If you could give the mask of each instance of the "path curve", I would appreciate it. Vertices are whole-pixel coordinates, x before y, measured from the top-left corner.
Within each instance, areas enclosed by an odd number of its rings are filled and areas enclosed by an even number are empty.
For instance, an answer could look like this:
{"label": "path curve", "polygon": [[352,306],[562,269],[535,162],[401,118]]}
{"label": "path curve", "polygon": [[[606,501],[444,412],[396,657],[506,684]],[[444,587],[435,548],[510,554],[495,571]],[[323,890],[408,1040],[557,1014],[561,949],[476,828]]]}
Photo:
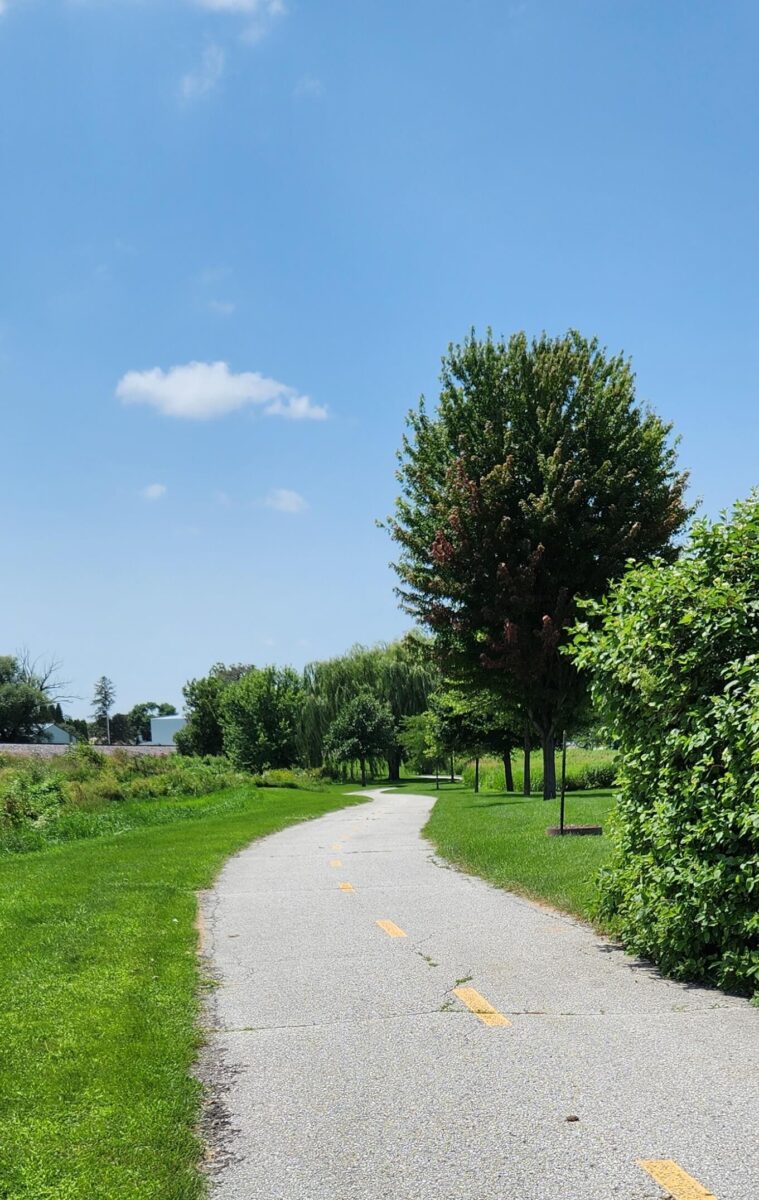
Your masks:
{"label": "path curve", "polygon": [[329,814],[254,843],[228,862],[203,904],[207,958],[219,984],[208,1005],[209,1038],[201,1071],[212,1099],[212,1200],[458,1200],[466,1194],[485,1200],[655,1200],[670,1192],[680,1200],[757,1200],[759,1174],[757,1012],[742,1000],[663,979],[579,923],[448,867],[419,835],[435,798],[376,790],[366,805]]}

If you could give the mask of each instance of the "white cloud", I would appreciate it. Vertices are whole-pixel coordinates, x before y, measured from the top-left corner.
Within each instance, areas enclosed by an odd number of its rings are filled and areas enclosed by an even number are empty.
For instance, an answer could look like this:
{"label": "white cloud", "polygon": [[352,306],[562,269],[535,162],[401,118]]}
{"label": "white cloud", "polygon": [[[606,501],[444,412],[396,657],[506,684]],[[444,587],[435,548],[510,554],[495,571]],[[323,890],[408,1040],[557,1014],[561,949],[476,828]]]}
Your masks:
{"label": "white cloud", "polygon": [[143,488],[140,494],[145,500],[152,502],[158,501],[166,495],[168,490],[166,485],[159,483],[154,483]]}
{"label": "white cloud", "polygon": [[283,0],[196,0],[200,7],[213,11],[237,13],[256,16],[274,17],[284,15],[286,8]]}
{"label": "white cloud", "polygon": [[262,406],[265,413],[297,420],[327,418],[327,408],[313,404],[308,396],[300,395],[291,387],[255,372],[233,373],[224,361],[213,363],[193,362],[164,371],[160,368],[126,373],[117,385],[116,394],[125,404],[147,404],[164,415],[183,419],[204,420],[220,417],[249,405]]}
{"label": "white cloud", "polygon": [[208,308],[213,312],[221,316],[230,316],[236,311],[236,305],[231,302],[220,301],[215,299],[211,299],[208,304]]}
{"label": "white cloud", "polygon": [[297,492],[289,489],[280,488],[270,491],[264,502],[267,507],[286,513],[295,514],[305,511],[308,507],[304,497]]}
{"label": "white cloud", "polygon": [[274,415],[293,420],[323,420],[327,418],[327,407],[313,404],[308,396],[291,395],[286,397],[279,397],[266,407],[264,411],[268,415]]}
{"label": "white cloud", "polygon": [[296,99],[318,99],[323,96],[325,90],[322,81],[313,76],[303,76],[297,83],[294,89],[293,94]]}
{"label": "white cloud", "polygon": [[183,100],[189,102],[209,94],[219,83],[224,73],[225,65],[225,54],[222,48],[215,44],[206,47],[203,53],[200,65],[197,70],[186,74],[180,82],[180,95]]}

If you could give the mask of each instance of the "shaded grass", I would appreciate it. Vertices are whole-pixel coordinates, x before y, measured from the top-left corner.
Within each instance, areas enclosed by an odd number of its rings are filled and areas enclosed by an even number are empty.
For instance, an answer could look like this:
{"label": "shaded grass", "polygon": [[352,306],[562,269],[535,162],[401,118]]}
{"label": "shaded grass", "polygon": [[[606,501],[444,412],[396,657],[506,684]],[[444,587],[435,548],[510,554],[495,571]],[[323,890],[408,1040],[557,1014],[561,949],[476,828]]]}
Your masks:
{"label": "shaded grass", "polygon": [[[204,1191],[196,1166],[200,1148],[194,1131],[201,1091],[189,1072],[197,1052],[198,974],[196,951],[196,890],[209,885],[225,858],[255,838],[358,801],[336,788],[320,793],[246,788],[193,801],[193,820],[181,819],[4,858],[0,863],[0,990],[3,1017],[0,1044],[0,1198],[8,1200],[196,1200]],[[163,804],[153,801],[156,818]]]}
{"label": "shaded grass", "polygon": [[[479,875],[500,887],[542,901],[590,921],[594,918],[597,873],[608,857],[609,845],[607,837],[547,837],[546,827],[559,824],[559,802],[502,793],[476,794],[461,784],[444,783],[424,832],[441,855],[468,872]],[[566,801],[566,821],[576,824],[603,824],[613,805],[613,794],[609,789],[571,794]],[[435,784],[405,784],[401,791],[435,793]]]}

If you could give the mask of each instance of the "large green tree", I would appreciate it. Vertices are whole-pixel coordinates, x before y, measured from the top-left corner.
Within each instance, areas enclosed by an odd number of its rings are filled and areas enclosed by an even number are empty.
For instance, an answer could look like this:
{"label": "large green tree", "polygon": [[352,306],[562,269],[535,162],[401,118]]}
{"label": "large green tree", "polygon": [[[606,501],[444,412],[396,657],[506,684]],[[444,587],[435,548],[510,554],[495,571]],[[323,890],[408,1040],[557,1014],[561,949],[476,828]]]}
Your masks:
{"label": "large green tree", "polygon": [[189,680],[183,687],[187,725],[175,735],[175,742],[180,753],[185,755],[218,756],[224,753],[224,741],[221,720],[221,699],[227,687],[255,668],[248,664],[233,664],[215,663],[207,676]]}
{"label": "large green tree", "polygon": [[25,668],[24,661],[16,656],[0,656],[0,743],[26,743],[38,740],[44,725],[50,721],[51,699],[43,681]]}
{"label": "large green tree", "polygon": [[304,671],[305,696],[301,719],[300,736],[303,760],[310,766],[320,766],[324,759],[324,744],[328,729],[347,702],[367,689],[389,706],[393,717],[394,735],[385,745],[389,779],[399,780],[402,754],[401,736],[406,718],[421,713],[426,709],[429,695],[440,682],[439,671],[432,657],[429,640],[411,632],[396,642],[371,647],[355,646],[348,653],[335,658],[309,664]]}
{"label": "large green tree", "polygon": [[325,752],[328,757],[340,762],[360,761],[362,787],[367,785],[367,760],[387,754],[388,747],[398,735],[392,713],[388,704],[380,699],[369,689],[363,689],[345,704],[331,724],[325,739]]}
{"label": "large green tree", "polygon": [[226,686],[221,696],[219,707],[224,751],[239,768],[257,772],[270,768],[285,768],[293,765],[298,755],[298,722],[303,693],[301,678],[292,668],[269,667],[249,670],[241,679]]}
{"label": "large green tree", "polygon": [[687,477],[678,470],[669,425],[637,403],[631,365],[623,356],[608,356],[597,343],[573,331],[562,337],[529,339],[521,332],[505,342],[471,335],[461,346],[452,346],[443,362],[441,394],[436,412],[430,415],[423,400],[410,414],[399,460],[400,497],[389,526],[401,552],[397,565],[402,606],[434,633],[445,663],[456,677],[484,678],[492,690],[517,699],[543,743],[545,796],[555,795],[555,739],[581,703],[583,687],[574,664],[559,651],[575,618],[578,598],[601,597],[629,559],[674,558],[673,539],[691,514],[683,498]]}
{"label": "large green tree", "polygon": [[93,694],[93,717],[97,732],[96,736],[110,744],[111,740],[110,717],[110,712],[115,701],[116,693],[115,685],[108,677],[102,676],[95,682]]}

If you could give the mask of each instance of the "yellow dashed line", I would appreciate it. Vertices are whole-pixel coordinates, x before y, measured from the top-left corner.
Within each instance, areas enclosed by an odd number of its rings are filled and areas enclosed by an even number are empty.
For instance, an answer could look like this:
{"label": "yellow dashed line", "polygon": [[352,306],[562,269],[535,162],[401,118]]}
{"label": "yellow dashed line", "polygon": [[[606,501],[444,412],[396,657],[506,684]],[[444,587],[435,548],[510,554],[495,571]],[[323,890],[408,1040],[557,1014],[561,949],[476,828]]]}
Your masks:
{"label": "yellow dashed line", "polygon": [[716,1200],[715,1196],[689,1175],[673,1160],[639,1160],[638,1165],[644,1170],[663,1188],[669,1193],[673,1200]]}
{"label": "yellow dashed line", "polygon": [[344,892],[353,892],[354,890],[353,885],[349,882],[341,882],[339,885],[339,889]]}
{"label": "yellow dashed line", "polygon": [[342,844],[338,842],[339,843],[334,843],[331,848],[334,851],[338,851],[338,852],[342,850]]}
{"label": "yellow dashed line", "polygon": [[398,938],[404,938],[408,935],[402,929],[393,922],[389,920],[377,920],[375,923],[391,937]]}
{"label": "yellow dashed line", "polygon": [[331,868],[339,868],[343,865],[339,859],[332,859],[329,864]]}
{"label": "yellow dashed line", "polygon": [[458,987],[453,989],[453,994],[457,996],[485,1025],[493,1027],[498,1026],[511,1026],[510,1020],[500,1013],[473,988]]}

